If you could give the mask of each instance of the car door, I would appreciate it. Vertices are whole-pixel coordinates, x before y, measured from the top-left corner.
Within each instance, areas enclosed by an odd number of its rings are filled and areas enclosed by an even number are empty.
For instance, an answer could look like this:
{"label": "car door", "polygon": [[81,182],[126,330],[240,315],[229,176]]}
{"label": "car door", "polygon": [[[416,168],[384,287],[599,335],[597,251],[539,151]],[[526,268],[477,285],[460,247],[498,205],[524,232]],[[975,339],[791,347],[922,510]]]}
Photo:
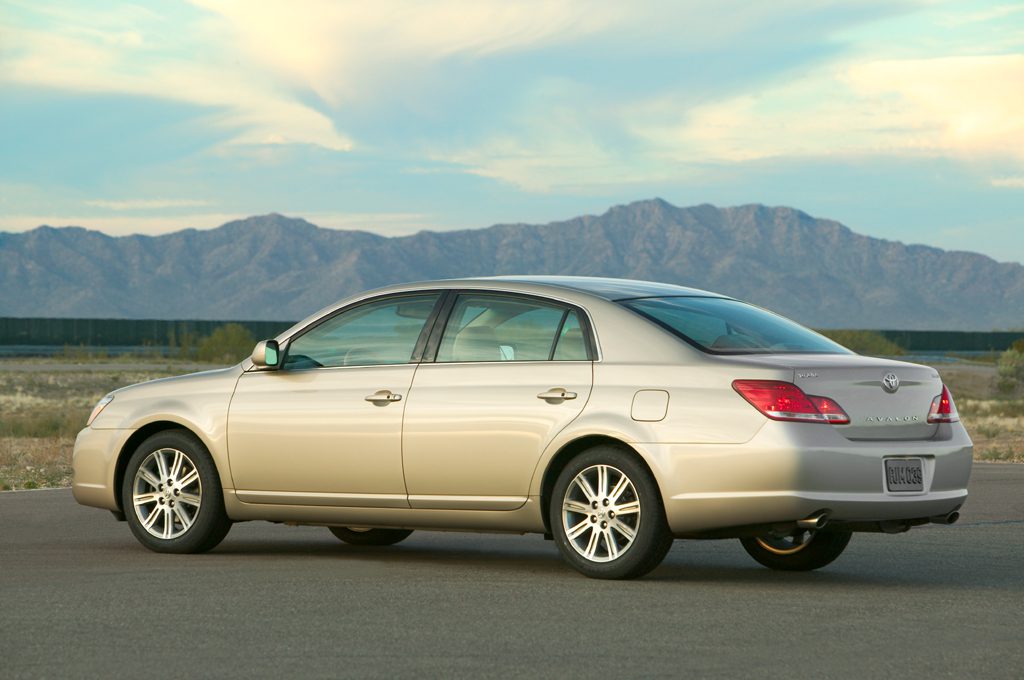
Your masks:
{"label": "car door", "polygon": [[239,378],[229,411],[228,440],[231,471],[239,499],[249,502],[370,507],[408,507],[401,459],[401,430],[403,413],[419,355],[425,345],[440,292],[389,297],[358,304],[320,322],[288,342],[280,370],[248,371]]}
{"label": "car door", "polygon": [[403,440],[403,460],[410,505],[415,508],[481,509],[513,509],[525,503],[534,469],[549,441],[581,412],[591,391],[593,345],[583,311],[565,305],[530,297],[469,292],[457,295],[440,333],[431,339],[435,360],[419,365],[406,407]]}

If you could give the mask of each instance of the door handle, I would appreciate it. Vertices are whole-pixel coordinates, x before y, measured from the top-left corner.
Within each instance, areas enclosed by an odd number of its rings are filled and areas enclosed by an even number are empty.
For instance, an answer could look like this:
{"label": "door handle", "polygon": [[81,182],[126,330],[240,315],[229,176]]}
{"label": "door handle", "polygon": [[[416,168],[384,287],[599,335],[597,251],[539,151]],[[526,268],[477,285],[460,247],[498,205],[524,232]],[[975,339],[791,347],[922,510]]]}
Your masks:
{"label": "door handle", "polygon": [[549,401],[560,401],[569,400],[577,398],[577,392],[568,391],[564,388],[552,388],[547,391],[539,394],[538,393],[537,398]]}
{"label": "door handle", "polygon": [[386,390],[380,390],[372,394],[365,397],[365,401],[373,403],[376,405],[386,405],[393,402],[401,401],[402,395],[390,391],[385,389]]}

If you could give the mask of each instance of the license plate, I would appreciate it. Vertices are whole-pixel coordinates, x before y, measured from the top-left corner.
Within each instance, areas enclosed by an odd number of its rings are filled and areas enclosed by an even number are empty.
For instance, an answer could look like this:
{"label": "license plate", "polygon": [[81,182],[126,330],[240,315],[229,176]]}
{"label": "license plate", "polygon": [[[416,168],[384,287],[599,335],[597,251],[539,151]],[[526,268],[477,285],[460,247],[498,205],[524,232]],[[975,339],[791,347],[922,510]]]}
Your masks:
{"label": "license plate", "polygon": [[923,491],[923,465],[921,459],[888,459],[884,460],[886,484],[887,490],[891,492],[900,492]]}

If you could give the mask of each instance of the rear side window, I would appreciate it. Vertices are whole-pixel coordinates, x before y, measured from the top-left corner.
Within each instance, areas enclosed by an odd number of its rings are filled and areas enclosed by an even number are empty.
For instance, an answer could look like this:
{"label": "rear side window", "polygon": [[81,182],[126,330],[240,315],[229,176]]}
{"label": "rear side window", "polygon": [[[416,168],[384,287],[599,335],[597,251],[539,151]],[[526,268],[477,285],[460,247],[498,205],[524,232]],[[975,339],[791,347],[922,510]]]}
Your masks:
{"label": "rear side window", "polygon": [[781,316],[755,306],[731,299],[703,297],[660,297],[625,300],[619,303],[654,321],[703,351],[719,354],[816,353],[849,354],[849,350],[817,333]]}
{"label": "rear side window", "polygon": [[588,355],[586,339],[577,314],[575,311],[570,310],[567,315],[558,339],[553,357],[554,360],[568,361],[573,360],[588,360]]}
{"label": "rear side window", "polygon": [[586,340],[576,312],[562,306],[513,297],[486,295],[460,295],[456,301],[443,333],[437,355],[436,362],[494,362],[513,361],[588,360]]}
{"label": "rear side window", "polygon": [[387,299],[362,305],[343,312],[310,330],[290,343],[283,369],[401,364],[410,361],[418,340],[439,296],[430,294]]}

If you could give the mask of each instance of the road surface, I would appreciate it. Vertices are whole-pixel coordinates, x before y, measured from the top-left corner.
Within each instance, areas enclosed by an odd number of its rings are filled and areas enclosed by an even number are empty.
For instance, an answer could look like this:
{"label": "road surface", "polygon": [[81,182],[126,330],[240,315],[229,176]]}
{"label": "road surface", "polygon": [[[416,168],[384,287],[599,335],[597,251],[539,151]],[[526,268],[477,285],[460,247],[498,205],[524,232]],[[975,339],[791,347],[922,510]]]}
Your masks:
{"label": "road surface", "polygon": [[107,512],[76,506],[68,490],[0,493],[0,678],[133,676],[182,677],[545,677],[601,679],[644,677],[942,678],[1024,678],[1024,465],[978,465],[961,522],[951,527],[928,526],[900,535],[857,534],[846,553],[829,568],[809,574],[776,573],[758,566],[735,541],[677,541],[664,564],[647,578],[632,582],[590,581],[562,565],[553,544],[538,537],[420,532],[393,548],[360,549],[340,544],[327,530],[252,523],[237,525],[218,550],[203,556],[162,556],[145,550]]}

